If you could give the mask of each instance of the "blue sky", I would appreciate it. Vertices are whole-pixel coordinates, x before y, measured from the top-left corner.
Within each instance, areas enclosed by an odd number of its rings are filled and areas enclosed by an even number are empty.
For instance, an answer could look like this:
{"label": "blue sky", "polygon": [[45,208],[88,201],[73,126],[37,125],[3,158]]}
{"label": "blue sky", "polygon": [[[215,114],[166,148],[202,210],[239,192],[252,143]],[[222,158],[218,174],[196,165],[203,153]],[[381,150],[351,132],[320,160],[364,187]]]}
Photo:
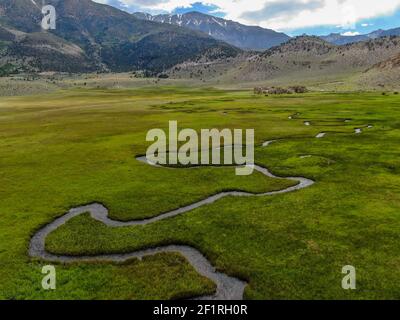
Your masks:
{"label": "blue sky", "polygon": [[225,15],[222,11],[221,12],[218,6],[210,4],[205,4],[201,2],[196,2],[187,7],[179,7],[173,10],[171,13],[176,14],[182,14],[190,12],[195,11],[207,14],[210,14],[217,17],[222,17],[224,19]]}
{"label": "blue sky", "polygon": [[196,11],[240,22],[249,25],[256,25],[284,32],[290,35],[311,34],[320,35],[332,33],[351,34],[364,34],[379,29],[387,29],[400,27],[400,0],[275,0],[207,0],[202,2],[190,0],[95,0],[95,1],[109,4],[129,12],[143,11],[153,14],[164,13],[176,13],[180,14],[192,11]]}

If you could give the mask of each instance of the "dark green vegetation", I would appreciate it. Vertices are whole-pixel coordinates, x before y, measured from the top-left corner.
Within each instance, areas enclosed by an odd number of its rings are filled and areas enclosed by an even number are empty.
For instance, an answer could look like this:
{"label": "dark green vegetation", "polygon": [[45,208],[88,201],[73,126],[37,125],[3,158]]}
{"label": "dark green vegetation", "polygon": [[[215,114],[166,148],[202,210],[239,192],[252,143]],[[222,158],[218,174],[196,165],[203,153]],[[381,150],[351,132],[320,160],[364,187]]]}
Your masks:
{"label": "dark green vegetation", "polygon": [[57,29],[50,32],[42,32],[40,26],[42,17],[40,0],[36,6],[32,0],[1,0],[0,7],[0,40],[11,41],[7,50],[0,58],[17,59],[20,64],[33,71],[52,71],[75,72],[104,71],[125,71],[146,69],[152,72],[160,72],[186,60],[207,54],[211,51],[219,57],[223,58],[237,55],[240,50],[212,38],[205,34],[170,25],[137,19],[132,15],[118,9],[88,0],[50,0],[45,3],[54,5],[57,13]]}
{"label": "dark green vegetation", "polygon": [[10,63],[8,63],[0,67],[0,77],[8,76],[12,74],[17,73],[18,68],[14,65]]}
{"label": "dark green vegetation", "polygon": [[[122,265],[109,263],[58,265],[57,290],[51,293],[40,290],[41,268],[47,262],[30,260],[27,253],[30,237],[42,226],[76,206],[96,201],[106,205],[114,219],[127,220],[153,216],[223,190],[245,190],[255,192],[281,189],[289,183],[284,180],[267,179],[258,174],[247,177],[236,177],[232,168],[171,169],[150,167],[135,160],[135,155],[143,154],[149,144],[145,142],[147,130],[158,127],[166,128],[169,120],[177,120],[181,128],[255,128],[257,145],[268,139],[284,139],[265,148],[257,147],[256,162],[280,176],[303,176],[316,180],[315,186],[294,193],[260,198],[227,198],[184,215],[143,227],[108,228],[84,215],[72,220],[48,237],[47,248],[53,252],[73,255],[124,252],[169,243],[190,245],[201,250],[218,269],[249,281],[244,297],[252,299],[327,299],[400,299],[400,187],[400,148],[399,96],[392,94],[313,94],[273,97],[255,96],[250,92],[169,87],[128,90],[73,90],[45,96],[1,98],[0,106],[0,299],[39,298],[126,298],[147,299],[184,297],[210,292],[212,283],[198,276],[184,260],[176,255],[160,255]],[[357,290],[349,292],[341,289],[342,267],[349,264],[357,268]],[[354,129],[373,124],[360,135],[354,134]],[[314,138],[318,132],[328,132],[322,140]],[[302,123],[307,120],[313,124],[308,127]],[[289,115],[297,114],[294,120],[288,120]]]}

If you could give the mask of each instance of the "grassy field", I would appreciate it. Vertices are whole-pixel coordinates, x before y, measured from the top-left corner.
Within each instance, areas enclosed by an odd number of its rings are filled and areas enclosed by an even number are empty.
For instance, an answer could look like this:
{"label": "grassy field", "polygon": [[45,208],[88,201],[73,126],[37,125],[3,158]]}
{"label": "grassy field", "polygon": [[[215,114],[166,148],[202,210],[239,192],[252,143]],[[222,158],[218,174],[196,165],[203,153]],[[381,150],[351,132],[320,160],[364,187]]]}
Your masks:
{"label": "grassy field", "polygon": [[[249,282],[244,295],[249,299],[400,299],[400,95],[368,93],[290,95],[273,97],[255,96],[250,91],[225,91],[209,88],[149,87],[129,90],[76,89],[35,96],[0,98],[0,299],[174,299],[209,293],[215,288],[212,282],[199,276],[183,258],[175,254],[160,254],[140,261],[134,260],[122,264],[104,263],[57,264],[57,290],[49,292],[41,289],[41,268],[47,262],[28,258],[29,239],[41,227],[78,205],[94,202],[104,203],[112,218],[124,221],[154,216],[201,199],[224,190],[242,190],[259,193],[288,187],[287,180],[267,179],[259,173],[241,177],[234,175],[234,168],[168,169],[151,167],[136,161],[135,156],[144,154],[149,145],[145,140],[147,130],[154,128],[167,128],[169,120],[177,120],[181,128],[255,128],[257,145],[269,139],[283,139],[266,148],[256,147],[256,162],[280,176],[303,176],[317,181],[312,187],[294,193],[258,198],[227,198],[181,216],[142,227],[109,228],[85,215],[75,218],[49,236],[46,245],[50,252],[74,255],[127,252],[163,244],[188,244],[200,250],[220,270]],[[350,264],[357,268],[357,290],[347,292],[341,288],[342,267]],[[314,138],[320,132],[328,133],[322,140]],[[355,128],[363,128],[363,134],[354,134]],[[291,121],[287,117],[297,113],[297,117]],[[311,121],[312,126],[305,126],[303,121]]]}

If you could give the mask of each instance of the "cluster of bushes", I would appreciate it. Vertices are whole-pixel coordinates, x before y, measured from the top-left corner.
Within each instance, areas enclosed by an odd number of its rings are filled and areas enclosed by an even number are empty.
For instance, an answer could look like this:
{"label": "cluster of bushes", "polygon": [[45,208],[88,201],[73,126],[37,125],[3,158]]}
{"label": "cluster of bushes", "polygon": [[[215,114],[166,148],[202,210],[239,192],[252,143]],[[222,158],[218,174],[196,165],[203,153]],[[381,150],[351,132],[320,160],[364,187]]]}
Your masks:
{"label": "cluster of bushes", "polygon": [[161,79],[168,79],[169,77],[169,75],[164,73],[162,73],[158,75],[158,78]]}
{"label": "cluster of bushes", "polygon": [[0,66],[0,77],[5,77],[13,74],[17,74],[18,72],[18,67],[10,63],[7,63],[7,64]]}
{"label": "cluster of bushes", "polygon": [[304,86],[292,86],[287,88],[277,87],[258,87],[254,88],[254,93],[257,94],[290,94],[297,93],[299,94],[308,92],[308,89]]}

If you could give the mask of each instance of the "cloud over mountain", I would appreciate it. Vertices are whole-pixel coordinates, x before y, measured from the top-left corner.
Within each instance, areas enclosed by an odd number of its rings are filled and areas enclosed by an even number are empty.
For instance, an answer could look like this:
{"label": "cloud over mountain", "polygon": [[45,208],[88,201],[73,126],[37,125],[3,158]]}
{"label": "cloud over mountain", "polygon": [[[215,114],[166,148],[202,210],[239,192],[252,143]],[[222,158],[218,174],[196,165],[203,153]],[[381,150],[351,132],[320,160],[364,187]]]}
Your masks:
{"label": "cloud over mountain", "polygon": [[247,11],[242,14],[242,18],[249,21],[259,22],[268,17],[268,19],[279,18],[281,17],[292,18],[300,12],[306,10],[312,11],[318,9],[323,8],[325,0],[313,0],[306,2],[299,0],[282,0],[284,1],[270,2],[266,3],[263,9],[256,11]]}

